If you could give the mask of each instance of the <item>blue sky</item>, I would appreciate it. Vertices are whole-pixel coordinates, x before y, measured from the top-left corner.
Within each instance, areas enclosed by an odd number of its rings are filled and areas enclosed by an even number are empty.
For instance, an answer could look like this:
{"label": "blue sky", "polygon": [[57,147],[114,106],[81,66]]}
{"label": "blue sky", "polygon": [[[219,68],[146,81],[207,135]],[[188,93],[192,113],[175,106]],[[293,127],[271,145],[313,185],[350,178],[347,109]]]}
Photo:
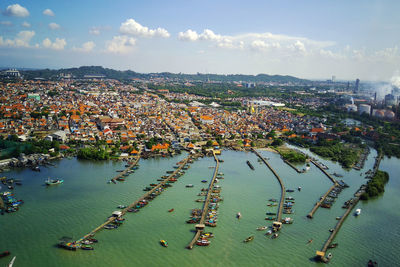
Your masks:
{"label": "blue sky", "polygon": [[18,1],[0,0],[0,66],[46,68],[74,67],[84,65],[98,65],[118,69],[129,69],[141,72],[159,72],[164,71],[193,73],[198,72],[255,74],[260,73],[293,75],[305,78],[327,79],[334,75],[339,79],[388,80],[400,70],[400,53],[397,48],[400,43],[400,1],[357,0],[347,1],[337,0],[333,1],[325,0],[291,1],[287,0],[267,1],[225,1],[156,1],[152,0],[140,1],[111,0],[83,1],[45,1],[37,0]]}

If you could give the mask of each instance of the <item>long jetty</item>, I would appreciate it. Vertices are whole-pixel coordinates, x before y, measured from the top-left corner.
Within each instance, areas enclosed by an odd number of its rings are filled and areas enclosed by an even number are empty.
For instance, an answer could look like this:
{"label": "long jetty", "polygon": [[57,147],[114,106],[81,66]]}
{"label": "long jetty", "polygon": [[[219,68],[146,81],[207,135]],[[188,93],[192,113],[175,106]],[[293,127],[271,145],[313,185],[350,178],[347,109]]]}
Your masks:
{"label": "long jetty", "polygon": [[[191,155],[189,155],[176,170],[165,179],[152,189],[146,193],[136,200],[126,208],[121,210],[121,214],[120,217],[124,216],[127,212],[130,209],[136,206],[140,201],[144,200],[158,189],[164,185],[180,171],[187,163],[191,157]],[[100,225],[84,236],[80,239],[76,241],[77,244],[82,242],[86,239],[90,237],[92,237],[99,231],[104,228],[104,226],[114,221],[116,217],[110,216],[104,223]]]}
{"label": "long jetty", "polygon": [[141,151],[140,150],[135,160],[122,172],[113,178],[111,180],[115,182],[118,179],[125,176],[125,174],[133,168],[138,163],[140,159],[140,155]]}
{"label": "long jetty", "polygon": [[316,211],[325,200],[326,198],[331,192],[335,187],[339,185],[335,179],[327,172],[326,173],[325,169],[321,166],[315,161],[311,159],[310,161],[324,173],[333,183],[333,184],[329,189],[321,198],[315,205],[312,210],[308,213],[307,217],[311,219]]}
{"label": "long jetty", "polygon": [[[345,212],[338,222],[337,223],[334,229],[331,233],[329,237],[322,247],[321,251],[317,251],[317,256],[321,261],[325,262],[325,263],[329,261],[329,259],[325,257],[326,252],[335,237],[336,236],[345,220],[359,201],[360,200],[360,196],[365,192],[365,189],[359,189],[354,195],[355,197],[352,202],[347,208]],[[376,159],[373,169],[372,177],[374,176],[378,169],[383,155],[381,154],[380,153]],[[363,188],[363,185],[360,187]]]}
{"label": "long jetty", "polygon": [[214,183],[218,172],[219,166],[219,161],[213,150],[214,161],[215,159],[216,164],[213,175],[212,179],[211,179],[207,193],[206,199],[203,205],[202,214],[200,221],[198,225],[196,225],[196,233],[194,237],[187,247],[188,249],[192,249],[195,243],[199,238],[205,227],[204,222],[208,210],[209,202],[211,197],[211,193],[213,189]]}
{"label": "long jetty", "polygon": [[277,217],[277,221],[281,222],[282,218],[282,214],[285,196],[285,188],[283,183],[280,177],[265,159],[254,149],[251,150],[267,165],[267,166],[275,176],[277,179],[281,187],[281,197],[278,210]]}
{"label": "long jetty", "polygon": [[4,209],[5,207],[3,199],[0,197],[0,209]]}

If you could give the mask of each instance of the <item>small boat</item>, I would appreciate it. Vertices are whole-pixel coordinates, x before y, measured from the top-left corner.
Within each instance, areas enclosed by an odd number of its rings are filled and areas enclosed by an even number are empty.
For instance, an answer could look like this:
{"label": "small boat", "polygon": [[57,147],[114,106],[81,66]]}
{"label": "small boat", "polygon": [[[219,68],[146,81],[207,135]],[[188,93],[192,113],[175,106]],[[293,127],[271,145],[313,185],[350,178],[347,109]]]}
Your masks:
{"label": "small boat", "polygon": [[280,235],[278,233],[274,233],[271,238],[274,239],[278,237]]}
{"label": "small boat", "polygon": [[237,219],[240,219],[241,217],[241,213],[239,211],[236,215]]}
{"label": "small boat", "polygon": [[271,212],[267,212],[266,215],[276,215],[276,213]]}
{"label": "small boat", "polygon": [[15,261],[16,257],[15,255],[8,265],[8,267],[12,267]]}
{"label": "small boat", "polygon": [[309,244],[313,242],[313,239],[309,239],[311,240],[308,240],[307,244]]}
{"label": "small boat", "polygon": [[327,247],[330,248],[336,248],[338,245],[338,243],[334,243],[332,244],[331,244]]}
{"label": "small boat", "polygon": [[164,247],[168,247],[168,245],[167,241],[163,240],[160,240],[160,244]]}
{"label": "small boat", "polygon": [[191,188],[195,186],[193,184],[189,184],[185,186],[188,188]]}
{"label": "small boat", "polygon": [[334,230],[332,227],[330,230],[329,228],[329,232],[332,232],[330,233],[334,232]]}
{"label": "small boat", "polygon": [[247,160],[246,162],[248,166],[249,166],[251,170],[254,170],[254,166],[250,163],[251,162]]}
{"label": "small boat", "polygon": [[268,229],[268,226],[262,226],[257,228],[258,231],[262,231]]}
{"label": "small boat", "polygon": [[52,185],[62,184],[63,182],[63,180],[59,179],[49,179],[51,178],[47,179],[45,182],[47,186]]}
{"label": "small boat", "polygon": [[356,209],[354,216],[355,214],[355,216],[359,216],[361,213],[361,209]]}
{"label": "small boat", "polygon": [[294,190],[292,189],[287,189],[286,192],[294,192]]}
{"label": "small boat", "polygon": [[0,254],[0,258],[8,256],[11,254],[9,251],[5,251],[1,253]]}
{"label": "small boat", "polygon": [[245,242],[246,243],[251,241],[254,240],[254,235],[248,237],[242,242]]}
{"label": "small boat", "polygon": [[81,245],[81,249],[84,250],[94,250],[94,248],[92,246],[88,245],[84,244],[86,245]]}
{"label": "small boat", "polygon": [[337,219],[335,220],[339,220],[343,217],[339,216],[335,218]]}
{"label": "small boat", "polygon": [[197,240],[196,245],[201,246],[208,246],[210,243],[210,241],[205,238]]}
{"label": "small boat", "polygon": [[265,235],[272,235],[273,231],[272,230],[268,230]]}
{"label": "small boat", "polygon": [[127,207],[124,205],[118,205],[118,207],[116,208],[123,209]]}
{"label": "small boat", "polygon": [[173,208],[169,210],[167,211],[169,212],[173,212],[174,210],[174,208]]}
{"label": "small boat", "polygon": [[203,180],[200,182],[204,183],[207,183],[207,180]]}
{"label": "small boat", "polygon": [[104,226],[104,229],[109,229],[107,230],[114,229],[118,228],[118,226],[113,224],[112,224],[108,224]]}
{"label": "small boat", "polygon": [[332,258],[332,254],[330,253],[327,255],[327,259],[330,260]]}
{"label": "small boat", "polygon": [[298,190],[298,191],[302,191],[300,190],[302,189],[299,185]]}

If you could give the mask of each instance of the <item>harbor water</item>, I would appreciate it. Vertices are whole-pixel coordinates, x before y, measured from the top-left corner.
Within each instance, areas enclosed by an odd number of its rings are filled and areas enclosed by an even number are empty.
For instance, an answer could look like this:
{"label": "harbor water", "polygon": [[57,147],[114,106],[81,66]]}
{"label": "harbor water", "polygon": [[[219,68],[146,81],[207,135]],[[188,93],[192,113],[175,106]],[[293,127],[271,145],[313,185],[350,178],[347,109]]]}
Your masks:
{"label": "harbor water", "polygon": [[[223,151],[221,157],[224,161],[219,167],[225,178],[217,183],[222,187],[221,196],[225,199],[220,204],[217,228],[206,228],[215,234],[209,247],[194,247],[192,251],[185,248],[194,236],[194,225],[184,223],[189,218],[191,209],[202,207],[202,203],[195,202],[201,189],[208,186],[202,180],[210,181],[215,163],[212,157],[201,158],[195,161],[182,177],[169,188],[137,213],[128,213],[124,224],[116,230],[102,230],[94,236],[99,240],[92,251],[68,251],[55,247],[59,238],[66,236],[78,239],[102,223],[120,205],[129,205],[144,193],[143,188],[157,180],[188,154],[182,154],[177,157],[140,160],[140,167],[123,182],[107,184],[108,180],[116,175],[118,170],[124,169],[125,162],[99,162],[65,159],[55,162],[55,166],[42,167],[40,172],[34,172],[29,169],[13,170],[2,175],[22,180],[23,185],[15,188],[14,195],[25,202],[18,212],[0,216],[0,252],[7,250],[17,257],[14,266],[230,266],[321,266],[325,264],[312,261],[316,251],[320,250],[337,222],[335,218],[342,215],[345,210],[341,208],[344,202],[351,198],[360,185],[366,182],[364,173],[373,166],[376,152],[372,150],[362,171],[353,170],[345,171],[338,164],[322,159],[318,159],[330,168],[327,172],[343,174],[343,179],[350,187],[343,190],[331,209],[318,208],[313,219],[305,218],[307,214],[333,183],[313,165],[308,172],[299,174],[281,160],[278,154],[267,151],[260,151],[283,180],[286,189],[295,189],[294,193],[286,193],[295,198],[294,214],[282,216],[295,218],[293,225],[284,225],[277,240],[266,236],[264,231],[256,231],[257,227],[272,224],[265,220],[266,212],[276,212],[277,207],[268,207],[268,199],[280,197],[280,189],[278,181],[264,164],[259,162],[255,154],[250,152]],[[396,207],[400,201],[399,159],[383,158],[380,169],[389,172],[390,178],[383,196],[366,202],[360,201],[356,207],[362,210],[361,215],[348,217],[334,241],[339,244],[337,248],[329,250],[333,255],[329,266],[365,266],[369,259],[378,262],[379,266],[397,266],[400,261],[398,250],[400,243],[400,210]],[[64,184],[47,187],[43,184],[48,177],[64,179]],[[11,260],[11,256],[0,259],[0,266],[4,266]],[[242,241],[250,235],[255,235],[254,241],[247,243]],[[159,244],[160,239],[168,240],[168,249]],[[256,169],[251,170],[247,164],[248,159]],[[239,221],[235,216],[239,211],[243,215]],[[193,188],[185,188],[186,184],[193,184]],[[0,192],[7,191],[1,183],[2,188]],[[296,190],[299,186],[303,187],[300,192]]]}

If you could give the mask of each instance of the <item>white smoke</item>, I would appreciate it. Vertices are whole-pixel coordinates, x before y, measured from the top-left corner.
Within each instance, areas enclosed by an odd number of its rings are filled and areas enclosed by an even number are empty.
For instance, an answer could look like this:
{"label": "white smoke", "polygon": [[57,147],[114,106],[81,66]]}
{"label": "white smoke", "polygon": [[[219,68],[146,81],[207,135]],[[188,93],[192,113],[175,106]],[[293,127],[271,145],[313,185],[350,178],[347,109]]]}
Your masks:
{"label": "white smoke", "polygon": [[392,86],[395,87],[400,88],[400,76],[396,75],[398,76],[393,76],[390,81]]}

